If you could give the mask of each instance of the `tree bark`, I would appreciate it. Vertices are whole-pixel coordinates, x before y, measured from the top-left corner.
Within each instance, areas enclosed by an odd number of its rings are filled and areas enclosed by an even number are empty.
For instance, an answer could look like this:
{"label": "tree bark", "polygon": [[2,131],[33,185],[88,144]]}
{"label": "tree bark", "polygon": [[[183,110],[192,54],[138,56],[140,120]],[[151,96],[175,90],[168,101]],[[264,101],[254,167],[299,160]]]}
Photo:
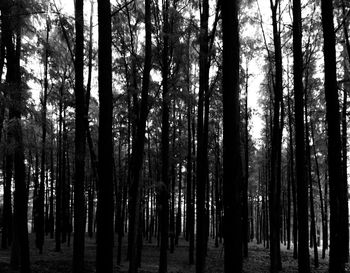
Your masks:
{"label": "tree bark", "polygon": [[8,134],[8,144],[13,146],[13,156],[14,192],[13,201],[14,205],[13,220],[13,240],[11,248],[11,265],[14,269],[20,266],[20,273],[27,273],[31,272],[30,265],[27,218],[28,194],[25,178],[25,164],[22,128],[21,120],[23,100],[23,93],[21,85],[21,69],[20,65],[21,47],[21,25],[19,16],[13,16],[12,12],[19,8],[17,1],[11,6],[12,2],[7,0],[2,11],[2,19],[3,29],[2,38],[6,46],[7,68],[6,83],[10,86],[10,90],[8,94],[8,99],[10,100]]}
{"label": "tree bark", "polygon": [[281,144],[283,125],[282,127],[283,119],[283,93],[282,72],[283,74],[282,64],[281,41],[277,18],[277,12],[280,2],[281,1],[277,0],[273,4],[273,0],[270,0],[272,14],[273,36],[275,54],[275,75],[273,83],[274,98],[273,105],[273,110],[271,154],[271,173],[269,189],[270,228],[270,242],[271,246],[270,251],[270,257],[271,263],[270,272],[276,272],[282,269],[280,250],[280,233],[281,221],[280,216],[281,210],[280,206],[281,200]]}
{"label": "tree bark", "polygon": [[148,95],[150,79],[149,80],[152,61],[151,52],[151,47],[152,43],[151,38],[151,15],[150,0],[145,0],[145,59],[142,80],[141,106],[139,119],[137,121],[135,146],[132,155],[132,165],[130,198],[134,199],[129,201],[131,206],[130,210],[130,223],[133,223],[133,226],[130,226],[131,236],[131,244],[129,264],[129,273],[136,273],[139,265],[140,245],[138,240],[141,240],[140,227],[141,191],[143,186],[142,179],[142,171],[144,155],[144,147],[146,123],[148,114]]}
{"label": "tree bark", "polygon": [[198,107],[197,136],[197,167],[196,171],[197,201],[197,221],[196,225],[197,229],[196,236],[196,273],[203,273],[205,269],[205,262],[207,243],[206,245],[207,226],[205,200],[205,191],[207,183],[207,152],[206,154],[207,146],[207,130],[208,84],[209,78],[208,55],[208,29],[209,7],[209,0],[201,0],[200,23],[200,36],[199,38],[200,42],[199,65],[199,84]]}
{"label": "tree bark", "polygon": [[188,30],[187,45],[187,52],[186,56],[187,60],[187,67],[186,76],[188,97],[187,100],[187,134],[188,132],[187,141],[187,162],[186,167],[187,173],[186,180],[187,178],[186,197],[186,238],[189,242],[189,264],[194,264],[194,213],[193,196],[192,191],[194,182],[192,179],[193,162],[192,157],[192,127],[191,129],[192,123],[191,121],[192,117],[192,102],[191,83],[190,64],[191,66],[190,57],[190,48],[191,32],[192,31]]}
{"label": "tree bark", "polygon": [[75,66],[75,173],[74,196],[74,231],[73,254],[73,272],[76,273],[81,272],[84,268],[84,256],[85,234],[85,195],[84,191],[85,175],[85,146],[86,140],[85,117],[85,106],[84,83],[84,65],[83,61],[84,47],[84,27],[83,0],[77,0],[75,4],[75,27],[76,33]]}
{"label": "tree bark", "polygon": [[223,177],[224,209],[224,272],[242,272],[242,218],[241,203],[242,165],[240,153],[240,131],[239,90],[239,41],[238,18],[238,1],[222,1],[222,8],[223,42],[223,124],[223,167],[224,173]]}
{"label": "tree bark", "polygon": [[43,252],[44,236],[45,229],[44,224],[44,213],[45,191],[45,181],[46,159],[46,134],[47,130],[46,121],[47,103],[48,81],[48,41],[49,37],[50,25],[48,18],[46,21],[46,33],[45,48],[44,71],[44,87],[42,101],[42,133],[41,160],[40,179],[39,194],[38,198],[39,203],[38,210],[38,224],[36,232],[37,237],[36,238],[36,244],[39,250],[40,255]]}
{"label": "tree bark", "polygon": [[248,111],[248,83],[249,79],[248,60],[246,66],[245,92],[244,121],[245,119],[244,126],[244,173],[244,178],[242,190],[243,190],[243,203],[242,207],[243,213],[243,254],[246,259],[248,256],[248,243],[249,237],[248,230],[249,232],[248,219],[248,192],[249,170],[249,137],[248,124],[249,120]]}
{"label": "tree bark", "polygon": [[99,59],[98,70],[99,79],[98,83],[99,89],[99,100],[100,104],[99,111],[98,168],[99,179],[97,185],[97,229],[96,272],[103,273],[113,273],[113,219],[114,215],[113,182],[113,160],[112,125],[113,108],[112,81],[112,69],[111,30],[111,9],[109,0],[98,0],[98,26],[99,36],[98,43],[99,47],[98,52]]}
{"label": "tree bark", "polygon": [[164,35],[163,40],[162,63],[162,84],[163,88],[162,99],[162,131],[161,144],[162,172],[162,182],[160,190],[160,245],[159,273],[167,273],[167,258],[169,226],[169,205],[168,201],[169,197],[169,183],[170,185],[169,176],[169,108],[170,100],[168,83],[169,69],[169,29],[169,0],[165,0],[163,4],[163,31]]}
{"label": "tree bark", "polygon": [[299,0],[294,0],[293,5],[293,34],[294,70],[294,85],[295,107],[295,116],[296,152],[296,172],[298,215],[298,264],[299,272],[310,272],[308,240],[308,212],[307,189],[308,188],[304,170],[305,162],[304,124],[303,97],[302,68],[303,64],[302,57],[302,42],[301,44],[302,37],[301,14],[301,5]]}
{"label": "tree bark", "polygon": [[343,175],[341,155],[341,143],[340,120],[336,67],[335,36],[333,18],[333,1],[321,0],[321,6],[322,24],[324,36],[325,89],[327,130],[328,140],[328,155],[330,202],[330,239],[329,270],[330,273],[339,272],[345,272],[345,264],[348,258],[348,227],[347,186]]}

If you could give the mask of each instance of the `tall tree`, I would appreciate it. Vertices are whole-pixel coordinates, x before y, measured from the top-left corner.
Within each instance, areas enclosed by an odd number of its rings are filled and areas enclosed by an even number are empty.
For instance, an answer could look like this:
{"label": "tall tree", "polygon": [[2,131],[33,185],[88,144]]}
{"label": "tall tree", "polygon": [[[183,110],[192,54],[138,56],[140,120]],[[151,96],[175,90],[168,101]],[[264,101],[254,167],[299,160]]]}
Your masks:
{"label": "tall tree", "polygon": [[162,85],[163,89],[162,96],[162,126],[161,147],[162,169],[161,175],[162,179],[162,184],[160,190],[160,203],[161,207],[160,216],[160,250],[159,273],[167,273],[167,260],[169,217],[169,205],[168,201],[169,197],[169,186],[170,182],[169,175],[169,109],[170,101],[168,81],[169,73],[169,30],[170,32],[169,23],[169,0],[165,0],[162,7],[163,17],[163,39],[162,62]]}
{"label": "tall tree", "polygon": [[100,105],[99,110],[99,120],[98,159],[98,173],[99,177],[97,187],[98,200],[97,207],[97,240],[96,263],[96,272],[104,272],[109,273],[113,272],[113,224],[114,210],[113,187],[113,161],[112,126],[113,105],[112,86],[112,76],[111,23],[110,0],[98,0],[98,28],[99,34],[98,47],[98,76],[99,98]]}
{"label": "tall tree", "polygon": [[133,235],[132,233],[131,248],[129,262],[129,273],[137,273],[138,263],[139,246],[138,242],[140,234],[139,235],[141,200],[142,176],[142,169],[144,157],[144,148],[146,124],[148,113],[148,95],[150,80],[150,73],[152,61],[151,50],[152,43],[151,28],[152,27],[151,20],[151,4],[150,0],[145,0],[145,50],[144,65],[142,83],[141,104],[140,113],[137,122],[135,148],[133,151],[132,158],[131,190],[133,201],[130,215],[133,225],[132,229]]}
{"label": "tall tree", "polygon": [[299,272],[310,272],[309,258],[308,237],[308,187],[304,169],[306,161],[305,162],[304,123],[304,112],[303,107],[304,103],[303,94],[302,72],[303,59],[302,54],[302,37],[301,14],[301,5],[300,0],[293,0],[293,42],[294,64],[293,66],[294,70],[294,86],[295,108],[295,124],[296,146],[296,173],[297,193],[298,215],[298,264]]}
{"label": "tall tree", "polygon": [[270,5],[272,13],[273,38],[274,48],[274,74],[275,72],[273,83],[273,110],[271,140],[271,173],[269,189],[269,200],[270,204],[269,208],[270,212],[270,255],[271,265],[270,272],[276,272],[282,269],[280,250],[280,233],[281,221],[280,217],[281,209],[280,205],[281,201],[281,147],[283,124],[283,82],[282,78],[283,70],[282,65],[281,38],[278,19],[278,12],[280,4],[280,0],[270,0]]}
{"label": "tall tree", "polygon": [[207,243],[206,245],[207,237],[207,227],[208,227],[205,203],[205,192],[208,178],[207,173],[207,144],[208,140],[207,133],[208,129],[206,121],[207,121],[208,96],[209,80],[208,54],[209,50],[208,43],[208,30],[209,8],[209,0],[201,0],[200,21],[200,34],[199,39],[200,41],[199,63],[199,83],[198,106],[197,135],[197,167],[196,171],[197,177],[196,176],[197,194],[197,221],[196,225],[197,229],[196,238],[196,273],[200,273],[204,272],[205,266],[205,262]]}
{"label": "tall tree", "polygon": [[85,166],[85,147],[86,139],[85,116],[85,105],[84,82],[84,25],[84,21],[83,0],[76,0],[75,5],[75,24],[76,36],[75,59],[75,141],[75,173],[74,196],[74,231],[73,254],[73,272],[77,273],[82,271],[84,267],[84,256],[85,234],[85,196],[84,192]]}
{"label": "tall tree", "polygon": [[50,22],[48,17],[46,20],[46,31],[44,63],[44,88],[42,98],[42,132],[41,155],[41,159],[40,180],[38,202],[39,203],[38,210],[38,223],[36,233],[36,244],[41,254],[43,252],[44,236],[45,229],[44,228],[44,220],[45,186],[46,159],[46,136],[47,130],[46,126],[47,106],[48,80],[48,66],[49,40]]}
{"label": "tall tree", "polygon": [[187,181],[186,194],[187,194],[186,199],[186,238],[189,242],[189,264],[194,264],[194,209],[193,186],[194,182],[192,180],[193,159],[192,158],[192,140],[191,130],[192,122],[191,124],[192,112],[192,105],[191,82],[190,67],[191,63],[190,56],[190,48],[191,30],[189,27],[188,31],[187,38],[186,62],[187,60],[186,69],[186,80],[188,96],[187,101],[187,162],[186,167],[187,171],[187,175],[186,177]]}
{"label": "tall tree", "polygon": [[242,175],[240,149],[240,125],[239,96],[239,57],[240,50],[239,39],[238,16],[238,1],[233,1],[227,0],[222,2],[223,49],[223,165],[224,219],[224,270],[226,273],[231,272],[242,272],[242,225],[241,218],[242,214],[241,207],[241,199],[240,195],[241,191]]}
{"label": "tall tree", "polygon": [[27,209],[28,191],[25,179],[25,163],[21,117],[23,113],[24,95],[24,90],[21,81],[21,65],[20,67],[22,30],[21,19],[19,15],[21,11],[21,6],[19,1],[6,1],[3,3],[2,16],[2,23],[3,27],[2,38],[5,44],[6,49],[7,67],[6,82],[8,85],[7,95],[10,102],[8,125],[8,145],[12,145],[13,149],[12,154],[14,177],[14,191],[13,236],[13,241],[11,247],[11,265],[15,268],[20,267],[20,273],[26,273],[30,272],[29,242],[28,243]]}
{"label": "tall tree", "polygon": [[326,109],[328,144],[329,191],[330,205],[330,242],[329,265],[329,273],[345,272],[345,264],[348,258],[348,238],[347,191],[347,186],[343,177],[341,154],[341,144],[340,121],[336,66],[335,35],[333,17],[333,1],[321,0],[321,6],[322,22],[324,41],[324,59],[325,87]]}

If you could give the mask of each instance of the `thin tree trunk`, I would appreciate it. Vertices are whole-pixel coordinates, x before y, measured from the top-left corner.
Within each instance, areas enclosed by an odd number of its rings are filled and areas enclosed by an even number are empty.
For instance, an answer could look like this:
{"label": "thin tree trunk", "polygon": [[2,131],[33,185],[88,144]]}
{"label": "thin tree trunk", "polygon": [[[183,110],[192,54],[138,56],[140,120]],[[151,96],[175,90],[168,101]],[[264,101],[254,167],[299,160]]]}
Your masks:
{"label": "thin tree trunk", "polygon": [[169,197],[169,130],[169,108],[170,100],[168,83],[169,69],[168,65],[169,45],[169,0],[165,0],[163,4],[163,31],[164,35],[163,40],[162,63],[162,84],[163,88],[162,99],[162,134],[161,141],[162,149],[161,147],[162,169],[162,183],[160,191],[160,203],[161,207],[160,214],[160,250],[159,269],[159,273],[167,273],[167,258],[169,226],[169,205],[168,201]]}
{"label": "thin tree trunk", "polygon": [[[178,177],[179,177],[178,182],[178,199],[176,219],[176,230],[175,245],[178,245],[179,236],[180,236],[182,230],[181,226],[182,210],[182,164],[181,160],[179,164]],[[179,139],[181,139],[181,126],[179,126]],[[180,125],[181,123],[181,114],[180,116]],[[181,146],[180,150],[182,148]]]}
{"label": "thin tree trunk", "polygon": [[299,272],[310,272],[308,240],[308,213],[307,190],[307,184],[304,171],[305,161],[304,125],[303,96],[302,69],[302,46],[301,42],[302,38],[301,13],[301,7],[300,0],[294,0],[293,5],[293,33],[294,71],[294,85],[295,107],[295,115],[296,147],[296,163],[297,193],[298,215],[298,264]]}
{"label": "thin tree trunk", "polygon": [[304,105],[305,109],[305,126],[306,154],[307,159],[306,161],[307,165],[308,179],[309,183],[310,199],[310,216],[311,220],[310,227],[310,248],[314,247],[314,262],[315,268],[318,268],[319,264],[318,257],[317,242],[316,233],[316,223],[314,206],[313,187],[313,182],[311,166],[311,155],[309,139],[309,132],[308,111],[308,101],[307,90],[305,90],[305,101]]}
{"label": "thin tree trunk", "polygon": [[44,218],[45,186],[45,181],[46,159],[46,116],[48,84],[48,41],[49,37],[50,25],[48,19],[46,21],[46,34],[45,49],[44,72],[44,87],[42,105],[42,135],[41,158],[40,183],[39,189],[38,200],[38,223],[36,231],[36,244],[39,250],[39,252],[41,255],[43,251],[44,237],[44,231],[45,233],[44,224]]}
{"label": "thin tree trunk", "polygon": [[9,147],[5,148],[4,162],[4,166],[5,166],[3,171],[4,175],[4,184],[3,207],[3,220],[2,239],[2,243],[1,245],[2,249],[7,249],[10,244],[11,246],[12,240],[12,219],[13,215],[12,210],[12,198],[11,189],[12,185],[13,165],[13,156],[11,152]]}
{"label": "thin tree trunk", "polygon": [[209,0],[202,0],[201,3],[202,7],[200,17],[200,43],[199,66],[199,84],[198,107],[197,136],[197,167],[196,171],[197,199],[197,221],[196,225],[197,229],[196,236],[196,273],[203,273],[205,269],[205,264],[206,250],[207,246],[206,241],[207,227],[205,201],[205,191],[207,183],[207,156],[206,152],[207,148],[207,125],[208,91],[209,72],[208,61],[208,29],[209,7]]}
{"label": "thin tree trunk", "polygon": [[[174,124],[173,128],[172,143],[172,147],[171,154],[172,152],[171,173],[171,207],[170,212],[169,227],[170,247],[170,253],[174,253],[175,243],[175,193],[176,175],[176,171],[174,159],[175,157],[175,151],[176,131],[176,127]],[[176,112],[175,107],[175,103],[173,103],[173,121],[175,122],[176,115],[175,112]]]}
{"label": "thin tree trunk", "polygon": [[186,203],[186,238],[189,242],[189,264],[194,264],[194,205],[193,203],[194,201],[192,197],[193,196],[192,192],[194,181],[192,181],[192,172],[193,168],[192,157],[192,130],[191,126],[193,126],[191,121],[192,117],[192,102],[191,85],[190,64],[191,66],[190,57],[190,45],[191,33],[189,29],[187,40],[187,52],[186,56],[187,62],[187,67],[186,76],[188,97],[187,102],[187,134],[188,132],[187,141],[187,164],[186,166],[187,172]]}
{"label": "thin tree trunk", "polygon": [[270,256],[271,263],[270,272],[276,272],[282,269],[280,250],[280,233],[281,221],[280,217],[281,207],[280,209],[281,197],[281,146],[283,115],[283,104],[282,61],[281,44],[280,31],[278,27],[278,23],[277,12],[280,2],[279,0],[274,2],[270,0],[272,13],[273,37],[275,53],[275,76],[273,84],[274,97],[273,110],[272,133],[271,140],[272,138],[271,149],[271,172],[269,192],[270,226],[270,245],[271,243]]}
{"label": "thin tree trunk", "polygon": [[[347,111],[348,101],[348,94],[350,86],[348,82],[344,83],[343,99],[342,114],[341,118],[342,128],[342,155],[343,177],[344,181],[343,182],[346,188],[348,184],[347,177],[348,160],[347,159]],[[345,10],[345,5],[344,0],[342,0],[342,7],[343,17],[345,21],[343,25],[344,34],[345,38],[345,44],[347,49],[348,65],[349,65],[350,48],[350,44],[348,30],[349,24],[346,17]],[[344,240],[344,251],[346,256],[346,260],[348,263],[349,255],[349,240],[348,225],[344,224],[343,228],[345,228],[343,232],[347,234],[347,236]],[[344,206],[345,211],[347,216],[349,214],[348,207],[348,194],[345,195],[347,196],[343,196],[344,200],[346,203],[346,207]],[[344,70],[345,77],[349,78],[349,68],[346,64],[345,57],[344,60],[344,66],[345,72]]]}
{"label": "thin tree trunk", "polygon": [[77,0],[75,4],[75,23],[76,37],[75,60],[75,101],[76,105],[75,110],[75,173],[74,196],[74,231],[73,254],[73,272],[76,273],[81,272],[84,268],[84,257],[85,235],[85,197],[84,193],[85,167],[85,147],[86,139],[85,116],[85,106],[84,83],[84,65],[83,61],[84,47],[84,27],[83,0]]}
{"label": "thin tree trunk", "polygon": [[67,138],[66,117],[66,107],[64,104],[63,111],[63,119],[62,126],[63,134],[62,145],[61,158],[62,166],[61,173],[62,201],[62,213],[61,211],[62,217],[62,235],[61,242],[66,244],[67,240],[67,233],[68,229],[67,228],[69,205],[69,199],[70,191],[67,192],[67,187],[69,188],[68,184],[67,169],[66,170],[67,164],[67,160],[66,162],[67,157],[66,153],[67,145]]}
{"label": "thin tree trunk", "polygon": [[328,212],[328,202],[329,198],[328,187],[328,181],[329,183],[328,176],[328,170],[326,170],[325,173],[324,193],[324,202],[325,220],[325,229],[323,232],[323,241],[324,239],[323,247],[325,250],[322,250],[325,252],[326,249],[328,249],[329,245],[328,241],[329,239],[329,230],[328,225],[329,227]]}
{"label": "thin tree trunk", "polygon": [[249,120],[248,111],[248,83],[249,79],[248,60],[246,64],[245,95],[244,118],[245,119],[244,128],[244,161],[245,159],[244,166],[244,180],[242,189],[243,193],[243,206],[242,204],[243,216],[243,254],[246,259],[248,256],[248,242],[249,238],[248,231],[249,230],[248,223],[248,192],[249,170],[249,157],[248,159],[249,151],[249,139],[248,124]]}
{"label": "thin tree trunk", "polygon": [[146,43],[144,68],[143,72],[141,102],[140,116],[137,124],[136,131],[135,149],[132,155],[132,161],[131,186],[130,192],[132,193],[130,203],[131,206],[130,211],[130,222],[134,225],[129,227],[132,234],[130,234],[131,244],[129,264],[129,273],[136,273],[140,262],[140,244],[139,240],[142,240],[140,232],[140,209],[142,182],[141,176],[143,163],[145,134],[146,122],[148,114],[148,98],[149,80],[152,61],[151,54],[151,19],[150,0],[145,0],[145,39]]}
{"label": "thin tree trunk", "polygon": [[60,253],[61,249],[61,240],[62,218],[62,159],[61,161],[62,155],[62,127],[63,119],[62,115],[63,103],[63,99],[64,79],[60,87],[60,91],[59,112],[58,136],[57,147],[57,174],[55,194],[56,196],[56,210],[55,233],[55,251]]}
{"label": "thin tree trunk", "polygon": [[[50,239],[53,239],[54,237],[54,172],[55,174],[54,167],[54,158],[53,153],[54,141],[54,137],[52,136],[51,146],[50,151],[50,194],[49,201],[50,205],[49,210],[49,225]],[[53,123],[51,130],[53,136]]]}

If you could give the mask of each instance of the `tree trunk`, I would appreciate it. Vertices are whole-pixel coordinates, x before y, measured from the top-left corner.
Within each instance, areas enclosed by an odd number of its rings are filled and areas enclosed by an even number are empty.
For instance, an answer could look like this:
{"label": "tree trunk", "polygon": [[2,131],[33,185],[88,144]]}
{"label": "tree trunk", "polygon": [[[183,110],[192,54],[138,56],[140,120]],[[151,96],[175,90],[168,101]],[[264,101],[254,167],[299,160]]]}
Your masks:
{"label": "tree trunk", "polygon": [[169,218],[169,205],[168,201],[169,197],[169,136],[169,108],[170,100],[168,83],[169,69],[168,65],[169,59],[168,60],[169,50],[169,0],[165,0],[163,4],[163,31],[164,35],[163,40],[162,63],[162,84],[163,88],[162,101],[162,134],[161,141],[162,149],[161,147],[162,169],[162,182],[160,190],[160,195],[159,199],[161,208],[160,211],[160,250],[159,273],[167,273],[167,261]]}
{"label": "tree trunk", "polygon": [[[178,199],[176,219],[176,230],[175,245],[178,245],[179,236],[180,236],[182,230],[181,226],[182,210],[182,164],[181,160],[179,164],[178,177],[179,177],[178,182]],[[179,128],[179,139],[181,139],[181,127],[180,125]],[[181,126],[181,114],[180,116],[180,124]],[[182,148],[181,146],[180,150]]]}
{"label": "tree trunk", "polygon": [[314,262],[315,268],[318,268],[319,264],[318,257],[317,242],[316,233],[316,226],[315,211],[314,207],[313,186],[313,182],[311,166],[311,155],[309,139],[309,133],[308,110],[308,99],[307,90],[305,90],[305,101],[304,105],[305,109],[305,124],[306,154],[307,159],[306,162],[308,177],[310,196],[309,194],[310,200],[310,216],[311,220],[310,227],[310,248],[314,247]]}
{"label": "tree trunk", "polygon": [[[12,204],[12,197],[11,190],[12,186],[13,166],[13,152],[7,144],[5,148],[4,163],[3,173],[4,175],[4,185],[3,208],[3,222],[2,237],[2,241],[1,245],[2,249],[7,249],[12,242],[12,232],[13,234],[12,225],[13,221]],[[9,27],[9,23],[4,16],[1,23],[1,31],[2,35],[1,40],[1,61],[4,62],[5,54],[5,50],[8,45],[10,41],[5,37],[11,35]],[[5,109],[5,99],[1,101],[1,118],[4,119]],[[9,12],[8,7],[4,7],[1,11],[1,13],[8,14]],[[9,95],[8,92],[4,89],[4,95],[6,99]],[[10,139],[10,132],[7,132],[7,138]],[[2,122],[0,126],[3,127]],[[2,62],[2,67],[4,65]],[[0,133],[2,133],[2,129]]]}
{"label": "tree trunk", "polygon": [[248,124],[249,120],[248,111],[248,83],[249,79],[248,60],[246,64],[245,95],[244,118],[245,122],[244,123],[244,170],[244,178],[242,190],[243,192],[242,197],[243,195],[243,206],[242,204],[243,217],[243,254],[246,259],[248,256],[248,243],[249,237],[248,230],[249,232],[248,219],[248,192],[249,170],[249,157],[248,159],[249,153],[249,139]]}
{"label": "tree trunk", "polygon": [[240,151],[240,131],[239,90],[239,42],[238,19],[238,5],[236,1],[222,1],[222,8],[223,42],[223,156],[224,172],[223,181],[224,203],[224,272],[242,272],[242,227],[241,216],[242,216],[240,195],[241,191],[242,175]]}
{"label": "tree trunk", "polygon": [[192,117],[192,102],[191,83],[190,64],[191,66],[190,57],[190,48],[191,32],[189,29],[187,40],[187,50],[186,57],[187,65],[186,76],[188,97],[187,102],[187,134],[188,132],[187,141],[187,166],[186,164],[187,173],[186,180],[187,178],[186,197],[186,238],[189,242],[189,264],[194,264],[194,213],[193,196],[192,192],[194,181],[192,181],[192,172],[193,168],[192,155],[192,127],[191,129],[192,123],[191,121]]}
{"label": "tree trunk", "polygon": [[85,234],[85,196],[84,192],[85,174],[85,146],[86,140],[85,117],[85,106],[84,83],[84,65],[83,61],[84,47],[84,27],[83,0],[77,0],[75,4],[75,27],[76,33],[75,66],[75,173],[74,196],[74,231],[73,254],[73,272],[76,273],[81,272],[84,268],[84,256]]}
{"label": "tree trunk", "polygon": [[328,202],[329,198],[328,187],[328,181],[329,183],[328,176],[328,170],[326,170],[325,173],[324,193],[324,205],[325,221],[324,226],[325,224],[325,228],[323,231],[323,248],[322,252],[325,252],[327,248],[328,250],[329,245],[328,241],[329,237],[329,231],[328,209]]}
{"label": "tree trunk", "polygon": [[[13,222],[13,240],[11,248],[11,266],[15,268],[20,266],[20,273],[30,273],[30,267],[29,246],[28,237],[27,215],[28,197],[28,191],[25,179],[25,164],[21,118],[22,112],[23,94],[22,90],[21,77],[20,57],[21,49],[21,30],[20,19],[16,16],[12,16],[11,5],[12,2],[6,0],[2,12],[2,19],[3,29],[2,38],[6,46],[7,68],[6,83],[11,87],[8,96],[10,103],[9,111],[8,142],[13,148],[13,156],[14,184],[15,182],[13,201],[14,205]],[[18,8],[17,2],[14,2],[14,9]],[[18,24],[11,24],[16,21]],[[16,44],[13,43],[15,39]]]}
{"label": "tree trunk", "polygon": [[49,37],[50,25],[48,18],[46,21],[46,35],[45,48],[44,71],[44,88],[42,100],[42,135],[41,158],[40,181],[38,200],[38,223],[36,231],[36,244],[39,250],[39,253],[42,254],[43,250],[45,228],[44,227],[44,213],[45,191],[45,181],[46,159],[46,131],[47,133],[46,124],[47,101],[48,83],[48,41]]}
{"label": "tree trunk", "polygon": [[330,273],[339,272],[345,272],[345,264],[348,258],[348,226],[347,187],[343,173],[341,155],[341,144],[340,121],[339,104],[337,88],[336,61],[335,42],[335,36],[333,18],[333,1],[322,0],[321,5],[322,23],[324,35],[324,52],[325,74],[325,86],[326,112],[328,140],[328,158],[329,176],[330,198],[330,239],[329,270]]}
{"label": "tree trunk", "polygon": [[3,171],[4,175],[4,184],[3,207],[3,220],[2,239],[2,243],[1,245],[2,249],[7,249],[10,244],[11,246],[12,240],[12,215],[13,217],[12,210],[12,198],[11,189],[12,185],[13,165],[13,154],[9,151],[10,147],[5,150],[4,161],[5,166]]}
{"label": "tree trunk", "polygon": [[61,232],[62,230],[61,242],[66,244],[67,240],[68,228],[69,200],[70,192],[68,181],[67,172],[67,139],[66,116],[66,107],[64,104],[63,111],[63,120],[62,124],[63,136],[62,141],[61,162],[62,166],[61,173],[62,201],[61,205],[62,205],[61,209],[62,221],[62,226]]}
{"label": "tree trunk", "polygon": [[[54,137],[52,136],[51,146],[50,151],[50,188],[49,207],[49,225],[50,239],[53,239],[54,237],[54,171],[54,157],[53,153],[54,141]],[[53,136],[53,123],[52,125],[51,132]]]}
{"label": "tree trunk", "polygon": [[97,185],[97,229],[96,272],[105,273],[109,273],[113,272],[113,219],[114,215],[113,182],[113,154],[112,131],[113,100],[112,91],[112,68],[111,35],[111,21],[110,0],[98,0],[98,24],[99,38],[98,42],[99,48],[98,52],[99,60],[98,72],[99,76],[99,103],[100,101],[99,116],[98,161],[98,171],[99,177]]}
{"label": "tree trunk", "polygon": [[[350,89],[349,82],[344,83],[343,99],[342,114],[341,118],[342,128],[342,160],[344,185],[345,185],[346,189],[348,184],[347,177],[347,170],[348,166],[347,153],[347,115],[348,97],[348,93]],[[350,52],[350,44],[348,30],[349,24],[346,17],[345,10],[345,5],[344,0],[342,0],[342,7],[343,17],[345,21],[343,25],[344,34],[345,38],[345,44],[347,49],[348,65],[345,62],[346,62],[344,57],[344,76],[349,80],[349,67],[348,67],[350,59],[349,60]],[[348,226],[343,225],[344,230],[344,234],[346,232],[347,236],[344,241],[344,251],[346,256],[346,260],[348,263],[349,255],[349,239]],[[346,208],[344,203],[344,208],[346,212],[346,215],[349,215],[348,206],[348,191],[345,196],[343,196],[344,200],[342,201],[346,202]]]}
{"label": "tree trunk", "polygon": [[196,225],[197,229],[196,236],[196,273],[203,273],[205,269],[205,262],[207,243],[206,245],[207,226],[205,202],[205,191],[207,183],[207,152],[206,154],[207,146],[207,108],[209,71],[208,62],[208,29],[209,7],[209,0],[201,0],[202,6],[200,17],[200,35],[199,72],[199,84],[198,107],[197,136],[197,167],[196,171],[197,177],[196,176],[197,193],[197,221]]}
{"label": "tree trunk", "polygon": [[130,223],[133,223],[133,226],[130,226],[131,236],[131,244],[129,264],[129,273],[136,273],[139,265],[140,245],[139,240],[142,240],[140,232],[140,214],[141,204],[142,174],[145,134],[146,122],[148,114],[148,98],[149,80],[152,61],[151,56],[151,19],[150,0],[145,0],[145,42],[146,40],[145,49],[145,58],[142,82],[141,107],[140,112],[140,116],[137,122],[136,133],[135,148],[132,155],[132,165],[130,196],[133,200],[129,200],[132,207],[130,209]]}
{"label": "tree trunk", "polygon": [[301,13],[301,5],[299,0],[294,0],[293,5],[293,34],[294,70],[294,85],[295,107],[295,119],[296,149],[296,171],[298,215],[298,264],[299,272],[310,272],[308,240],[308,217],[307,184],[304,171],[305,161],[304,126],[303,95],[302,72],[302,46],[301,42],[302,38]]}
{"label": "tree trunk", "polygon": [[322,232],[323,238],[322,237],[323,242],[322,249],[322,259],[326,258],[325,257],[325,252],[328,247],[328,240],[327,231],[328,227],[326,226],[325,209],[324,201],[323,196],[321,182],[320,172],[319,168],[318,159],[315,146],[314,129],[314,127],[312,123],[310,124],[311,130],[311,137],[313,149],[313,154],[315,162],[316,174],[318,186],[320,203],[321,215]]}
{"label": "tree trunk", "polygon": [[[169,228],[170,246],[169,251],[170,249],[170,253],[174,253],[175,243],[175,191],[176,177],[175,156],[175,151],[176,131],[176,127],[174,123],[173,125],[172,143],[172,147],[171,154],[172,152],[171,173],[171,207],[170,211]],[[176,112],[176,107],[174,102],[173,107],[173,121],[175,124]]]}
{"label": "tree trunk", "polygon": [[270,0],[272,14],[273,36],[275,55],[275,76],[273,84],[274,97],[273,110],[271,154],[271,173],[269,191],[270,227],[270,245],[271,243],[270,255],[271,265],[270,272],[276,272],[282,269],[280,250],[280,233],[281,221],[280,216],[281,210],[280,206],[281,200],[281,147],[283,115],[283,108],[282,104],[283,96],[282,73],[283,73],[282,66],[282,60],[281,45],[280,32],[278,25],[277,11],[279,6],[279,0],[277,0],[274,5],[272,0]]}
{"label": "tree trunk", "polygon": [[62,130],[63,118],[62,114],[63,108],[63,101],[64,83],[65,79],[63,78],[60,88],[59,114],[58,136],[57,151],[57,174],[55,196],[56,194],[56,210],[55,233],[55,251],[60,252],[61,250],[61,244],[62,222],[62,168],[63,170],[62,163]]}

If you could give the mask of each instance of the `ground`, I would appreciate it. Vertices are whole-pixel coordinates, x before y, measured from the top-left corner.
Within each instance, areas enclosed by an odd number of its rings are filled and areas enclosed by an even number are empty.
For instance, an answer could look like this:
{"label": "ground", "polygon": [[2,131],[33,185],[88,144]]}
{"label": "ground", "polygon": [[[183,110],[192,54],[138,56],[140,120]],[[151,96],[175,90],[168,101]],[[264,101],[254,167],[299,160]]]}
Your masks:
{"label": "ground", "polygon": [[[62,251],[58,253],[54,251],[54,240],[46,238],[44,250],[44,254],[40,255],[34,247],[34,236],[30,235],[32,273],[56,273],[63,272],[67,273],[71,272],[72,254],[72,247],[69,247],[65,244],[62,245]],[[244,260],[243,272],[248,273],[260,273],[269,272],[269,250],[255,243],[249,243],[249,253],[248,258]],[[195,273],[195,265],[188,265],[188,249],[187,242],[181,238],[178,246],[173,253],[168,253],[168,273]],[[142,265],[139,271],[141,273],[153,273],[158,272],[159,250],[155,241],[152,243],[147,243],[143,246]],[[207,273],[218,273],[223,272],[223,249],[221,244],[217,249],[211,240],[208,246],[208,255],[206,261]],[[86,268],[85,272],[90,273],[95,272],[94,268],[95,254],[95,240],[87,237],[85,250]],[[293,259],[293,255],[292,250],[287,250],[285,246],[281,245],[282,262],[283,268],[282,272],[297,272],[297,261]],[[10,250],[0,250],[0,273],[16,273],[17,271],[10,270],[9,264],[10,258]],[[312,272],[323,273],[327,272],[328,264],[328,260],[320,260],[319,268],[315,269],[313,265],[313,257],[311,257],[311,266]],[[123,263],[119,266],[115,265],[115,272],[128,272],[128,263],[125,259],[126,248],[123,246]],[[350,272],[349,266],[347,271]]]}

